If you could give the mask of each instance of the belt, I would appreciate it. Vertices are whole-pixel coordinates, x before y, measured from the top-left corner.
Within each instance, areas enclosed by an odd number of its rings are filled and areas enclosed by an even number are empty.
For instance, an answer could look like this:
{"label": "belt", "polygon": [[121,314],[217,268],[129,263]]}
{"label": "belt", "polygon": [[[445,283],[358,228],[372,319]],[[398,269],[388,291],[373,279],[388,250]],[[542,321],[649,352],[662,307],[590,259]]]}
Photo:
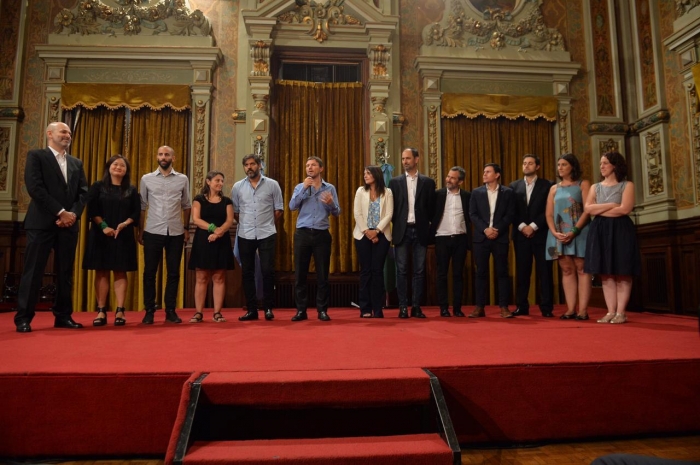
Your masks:
{"label": "belt", "polygon": [[300,227],[302,228],[297,228],[297,230],[302,231],[304,231],[316,234],[317,233],[324,232],[328,230],[326,229],[317,229],[305,227]]}

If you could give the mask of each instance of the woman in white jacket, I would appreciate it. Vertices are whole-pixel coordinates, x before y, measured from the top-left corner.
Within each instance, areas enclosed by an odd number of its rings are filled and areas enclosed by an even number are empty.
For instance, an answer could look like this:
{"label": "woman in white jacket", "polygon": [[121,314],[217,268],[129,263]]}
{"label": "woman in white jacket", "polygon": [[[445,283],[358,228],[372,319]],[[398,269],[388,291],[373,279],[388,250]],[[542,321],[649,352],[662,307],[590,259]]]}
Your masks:
{"label": "woman in white jacket", "polygon": [[360,278],[359,301],[361,317],[366,318],[383,318],[383,307],[385,292],[383,269],[391,240],[391,228],[390,224],[393,212],[393,198],[391,190],[386,187],[381,169],[377,166],[367,166],[364,171],[364,178],[365,184],[357,189],[354,201],[354,210],[355,226],[353,234],[360,264]]}

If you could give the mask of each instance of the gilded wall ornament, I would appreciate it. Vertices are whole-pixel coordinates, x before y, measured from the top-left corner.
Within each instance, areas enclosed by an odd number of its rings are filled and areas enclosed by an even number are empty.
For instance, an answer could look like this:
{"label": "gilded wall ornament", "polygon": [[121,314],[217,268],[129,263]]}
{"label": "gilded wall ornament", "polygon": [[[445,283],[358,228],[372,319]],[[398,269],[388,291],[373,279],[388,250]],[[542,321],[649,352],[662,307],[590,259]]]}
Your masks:
{"label": "gilded wall ornament", "polygon": [[687,101],[689,104],[689,109],[691,132],[691,145],[692,155],[694,163],[695,175],[696,202],[700,202],[700,108],[696,105],[697,99],[697,88],[692,84],[688,90]]}
{"label": "gilded wall ornament", "polygon": [[599,141],[599,155],[601,156],[607,153],[614,152],[619,152],[619,143],[612,139],[604,140]]}
{"label": "gilded wall ornament", "polygon": [[512,8],[483,6],[480,16],[472,12],[478,11],[473,1],[469,4],[464,0],[446,0],[446,14],[441,22],[430,24],[424,28],[422,35],[424,46],[467,47],[483,48],[487,45],[496,50],[508,47],[517,47],[521,52],[530,49],[544,51],[566,51],[562,34],[555,29],[546,27],[540,9],[542,0],[522,0],[523,6],[516,11]]}
{"label": "gilded wall ornament", "polygon": [[344,5],[345,0],[328,0],[322,3],[318,3],[313,0],[296,0],[296,9],[283,13],[276,18],[280,23],[295,24],[309,24],[310,27],[307,33],[320,43],[326,41],[333,32],[330,26],[341,25],[361,25],[361,20],[350,15],[344,14]]}
{"label": "gilded wall ornament", "polygon": [[675,0],[676,12],[676,17],[678,18],[685,15],[692,9],[700,5],[700,0]]}
{"label": "gilded wall ornament", "polygon": [[645,137],[646,158],[648,185],[648,195],[651,196],[662,194],[664,192],[663,167],[660,144],[660,132],[648,132]]}
{"label": "gilded wall ornament", "polygon": [[390,156],[387,152],[386,141],[382,138],[378,138],[375,142],[374,146],[375,158],[375,163],[380,166],[388,163]]}
{"label": "gilded wall ornament", "polygon": [[380,44],[370,49],[370,57],[372,65],[372,77],[375,79],[389,79],[390,77],[388,71],[388,61],[390,57],[389,47]]}
{"label": "gilded wall ornament", "polygon": [[570,153],[569,144],[568,132],[569,112],[563,109],[559,111],[558,119],[559,133],[559,148],[560,154]]}
{"label": "gilded wall ornament", "polygon": [[145,29],[154,35],[165,33],[172,35],[189,36],[209,36],[211,32],[211,25],[207,17],[199,10],[189,11],[189,0],[163,0],[152,5],[144,6],[140,5],[149,3],[148,0],[81,0],[74,9],[62,9],[54,19],[54,33],[64,35],[76,34],[87,35],[94,34],[121,35],[128,36],[141,34]]}
{"label": "gilded wall ornament", "polygon": [[431,105],[428,110],[428,150],[429,176],[438,183],[438,129],[440,126],[439,118],[440,118],[439,112],[437,106]]}
{"label": "gilded wall ornament", "polygon": [[0,127],[0,192],[5,192],[7,189],[7,177],[9,166],[9,157],[10,137],[11,131],[9,127]]}
{"label": "gilded wall ornament", "polygon": [[269,76],[270,64],[270,43],[260,40],[252,44],[250,50],[250,54],[253,64],[251,74],[253,76]]}
{"label": "gilded wall ornament", "polygon": [[202,189],[206,172],[205,171],[205,162],[206,156],[205,149],[207,137],[206,125],[207,107],[206,102],[200,100],[196,102],[195,115],[195,125],[194,164],[194,188],[196,193]]}

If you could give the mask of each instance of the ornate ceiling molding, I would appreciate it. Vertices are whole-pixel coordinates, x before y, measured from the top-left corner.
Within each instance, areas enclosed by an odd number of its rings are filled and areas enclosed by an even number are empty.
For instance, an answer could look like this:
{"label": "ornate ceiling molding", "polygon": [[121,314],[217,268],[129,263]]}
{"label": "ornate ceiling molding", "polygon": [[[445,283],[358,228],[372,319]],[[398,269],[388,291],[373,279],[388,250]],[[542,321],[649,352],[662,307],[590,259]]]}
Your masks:
{"label": "ornate ceiling molding", "polygon": [[313,0],[296,0],[296,5],[295,9],[283,13],[277,16],[278,23],[293,24],[308,24],[309,28],[307,34],[313,37],[317,42],[322,43],[330,38],[328,37],[334,34],[333,26],[342,25],[362,26],[361,20],[351,15],[344,13],[344,6],[345,0],[328,0],[322,3],[318,3]]}
{"label": "ornate ceiling molding", "polygon": [[696,7],[700,6],[700,0],[675,0],[676,12],[676,17],[679,18],[683,16]]}

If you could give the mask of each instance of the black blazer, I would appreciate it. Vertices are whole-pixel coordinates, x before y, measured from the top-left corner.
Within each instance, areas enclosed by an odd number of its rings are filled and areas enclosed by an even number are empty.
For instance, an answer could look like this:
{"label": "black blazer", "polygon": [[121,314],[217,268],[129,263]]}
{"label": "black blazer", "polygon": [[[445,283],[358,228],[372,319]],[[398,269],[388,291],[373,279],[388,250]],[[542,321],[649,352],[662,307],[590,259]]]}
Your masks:
{"label": "black blazer", "polygon": [[[432,220],[431,235],[434,239],[436,232],[439,227],[444,215],[447,195],[447,188],[443,188],[435,191],[435,206],[434,215]],[[471,229],[469,212],[471,192],[460,189],[460,195],[465,222],[466,225],[467,239],[469,246],[471,246]]]}
{"label": "black blazer", "polygon": [[510,186],[514,193],[515,207],[512,235],[513,239],[524,237],[517,228],[522,223],[529,224],[534,222],[538,228],[535,234],[531,240],[535,242],[546,242],[548,227],[545,214],[547,200],[552,183],[551,181],[538,177],[533,188],[529,205],[527,199],[526,185],[524,179],[519,179],[511,183]]}
{"label": "black blazer", "polygon": [[[486,185],[484,185],[472,191],[470,201],[469,215],[474,228],[474,237],[473,242],[478,243],[488,240],[483,231],[489,227],[490,210]],[[512,222],[515,210],[515,206],[513,190],[500,184],[494,215],[493,227],[499,230],[499,234],[496,240],[497,242],[506,243],[509,241],[509,235],[508,228]]]}
{"label": "black blazer", "polygon": [[[417,179],[415,205],[414,208],[416,224],[416,231],[418,239],[421,245],[427,246],[430,241],[430,222],[432,218],[432,208],[434,208],[434,198],[436,185],[433,179],[424,175],[419,174]],[[392,192],[394,200],[394,206],[392,220],[393,227],[392,230],[393,244],[397,245],[401,244],[406,230],[408,214],[408,193],[405,173],[391,179],[388,186]]]}
{"label": "black blazer", "polygon": [[[87,200],[88,187],[83,167],[83,161],[66,154],[68,183],[64,178],[56,157],[49,148],[28,151],[25,169],[25,185],[31,199],[24,221],[24,229],[34,229],[49,230],[55,228],[58,213],[63,209],[75,213],[79,220]],[[77,231],[80,223],[76,221],[70,230]]]}

